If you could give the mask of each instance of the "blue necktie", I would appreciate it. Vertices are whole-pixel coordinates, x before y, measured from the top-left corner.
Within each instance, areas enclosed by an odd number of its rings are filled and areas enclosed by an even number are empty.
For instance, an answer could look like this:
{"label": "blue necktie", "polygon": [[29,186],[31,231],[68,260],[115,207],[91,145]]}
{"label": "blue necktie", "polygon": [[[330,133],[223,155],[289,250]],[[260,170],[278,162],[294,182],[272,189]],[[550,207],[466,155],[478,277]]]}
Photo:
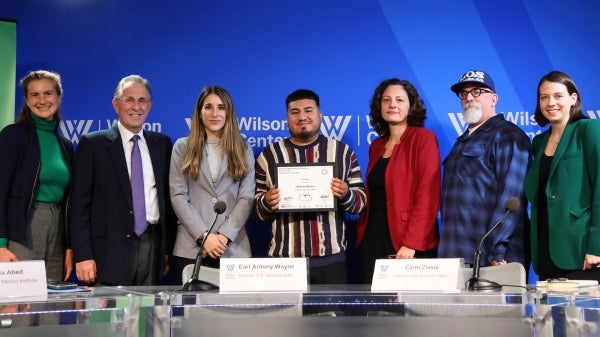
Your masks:
{"label": "blue necktie", "polygon": [[145,206],[144,185],[143,170],[141,154],[138,143],[140,136],[135,134],[130,140],[133,141],[133,145],[131,155],[131,181],[132,195],[134,210],[134,230],[137,235],[140,236],[146,231],[146,215]]}

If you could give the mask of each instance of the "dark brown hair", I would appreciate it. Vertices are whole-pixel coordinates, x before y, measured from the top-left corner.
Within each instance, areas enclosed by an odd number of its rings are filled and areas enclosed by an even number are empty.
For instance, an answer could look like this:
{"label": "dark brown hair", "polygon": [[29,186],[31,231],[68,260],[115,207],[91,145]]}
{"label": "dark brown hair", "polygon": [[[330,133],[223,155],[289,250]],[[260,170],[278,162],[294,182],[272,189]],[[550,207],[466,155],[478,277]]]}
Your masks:
{"label": "dark brown hair", "polygon": [[563,84],[567,89],[569,95],[577,94],[576,102],[572,107],[571,105],[569,122],[571,122],[587,118],[583,113],[580,95],[578,90],[572,78],[564,72],[558,71],[551,71],[542,77],[538,83],[537,92],[537,99],[534,117],[535,121],[541,126],[546,126],[550,121],[542,114],[540,104],[540,87],[545,82],[549,82]]}
{"label": "dark brown hair", "polygon": [[389,135],[389,125],[383,118],[381,112],[381,102],[384,91],[391,85],[399,85],[403,87],[407,93],[410,105],[408,113],[407,122],[409,126],[423,127],[426,116],[426,109],[423,102],[418,93],[416,88],[408,81],[395,78],[391,78],[383,81],[376,88],[370,103],[370,107],[371,125],[379,135],[384,136]]}

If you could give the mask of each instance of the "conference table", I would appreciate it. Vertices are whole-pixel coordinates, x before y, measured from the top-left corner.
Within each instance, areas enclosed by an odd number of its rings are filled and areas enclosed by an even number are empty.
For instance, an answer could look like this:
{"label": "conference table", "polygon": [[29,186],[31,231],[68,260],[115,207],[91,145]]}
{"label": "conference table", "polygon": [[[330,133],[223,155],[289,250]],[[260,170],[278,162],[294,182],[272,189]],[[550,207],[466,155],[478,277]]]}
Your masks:
{"label": "conference table", "polygon": [[76,336],[95,337],[118,336],[127,337],[150,336],[159,337],[200,336],[289,337],[312,336],[475,336],[599,336],[600,289],[596,287],[582,291],[559,293],[547,293],[535,289],[511,288],[493,292],[433,291],[372,292],[368,285],[311,285],[308,292],[299,293],[221,293],[217,290],[202,292],[184,292],[175,286],[129,287],[94,287],[87,291],[50,293],[47,297],[36,299],[22,298],[0,299],[0,336]]}

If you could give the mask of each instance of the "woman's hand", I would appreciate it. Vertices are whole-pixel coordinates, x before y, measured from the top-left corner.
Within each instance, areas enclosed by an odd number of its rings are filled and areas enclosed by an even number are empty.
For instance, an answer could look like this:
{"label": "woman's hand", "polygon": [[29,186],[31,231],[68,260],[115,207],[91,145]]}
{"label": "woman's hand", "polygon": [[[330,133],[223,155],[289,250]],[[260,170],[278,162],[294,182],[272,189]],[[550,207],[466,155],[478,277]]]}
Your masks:
{"label": "woman's hand", "polygon": [[592,254],[586,254],[584,260],[583,266],[582,270],[587,270],[596,269],[600,267],[600,256],[590,255]]}
{"label": "woman's hand", "polygon": [[415,252],[415,250],[407,247],[406,246],[402,246],[397,252],[396,255],[396,259],[410,259],[414,258]]}
{"label": "woman's hand", "polygon": [[8,262],[19,261],[17,257],[7,248],[0,248],[0,262]]}
{"label": "woman's hand", "polygon": [[223,235],[219,233],[212,233],[207,235],[208,236],[204,245],[204,252],[209,256],[214,259],[218,258],[223,255],[227,248],[228,238]]}

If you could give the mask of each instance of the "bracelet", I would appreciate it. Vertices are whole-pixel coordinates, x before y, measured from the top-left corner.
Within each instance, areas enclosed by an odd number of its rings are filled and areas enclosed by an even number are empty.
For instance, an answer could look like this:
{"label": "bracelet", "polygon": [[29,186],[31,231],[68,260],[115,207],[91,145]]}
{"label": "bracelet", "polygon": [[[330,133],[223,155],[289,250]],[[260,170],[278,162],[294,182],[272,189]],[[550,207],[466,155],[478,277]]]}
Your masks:
{"label": "bracelet", "polygon": [[206,231],[205,232],[201,234],[201,235],[196,241],[197,245],[200,246],[202,245],[203,241],[205,241],[207,236],[208,236],[209,232],[207,231]]}

